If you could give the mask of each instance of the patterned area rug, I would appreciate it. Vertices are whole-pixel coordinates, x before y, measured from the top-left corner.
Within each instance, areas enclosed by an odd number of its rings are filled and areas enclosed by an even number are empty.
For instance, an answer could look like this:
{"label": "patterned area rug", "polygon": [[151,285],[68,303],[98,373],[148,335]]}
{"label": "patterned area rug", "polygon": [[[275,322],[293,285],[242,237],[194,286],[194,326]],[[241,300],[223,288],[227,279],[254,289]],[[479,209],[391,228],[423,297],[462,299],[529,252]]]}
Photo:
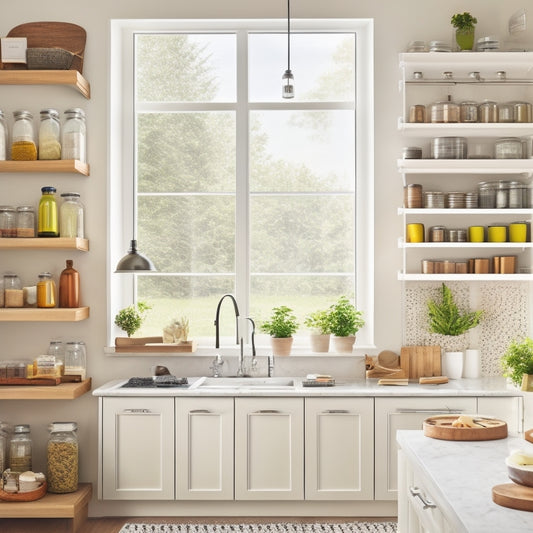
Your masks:
{"label": "patterned area rug", "polygon": [[328,524],[316,523],[277,523],[255,524],[211,524],[207,525],[197,524],[163,524],[131,523],[125,524],[119,533],[397,533],[397,526],[396,522],[353,522],[351,523]]}

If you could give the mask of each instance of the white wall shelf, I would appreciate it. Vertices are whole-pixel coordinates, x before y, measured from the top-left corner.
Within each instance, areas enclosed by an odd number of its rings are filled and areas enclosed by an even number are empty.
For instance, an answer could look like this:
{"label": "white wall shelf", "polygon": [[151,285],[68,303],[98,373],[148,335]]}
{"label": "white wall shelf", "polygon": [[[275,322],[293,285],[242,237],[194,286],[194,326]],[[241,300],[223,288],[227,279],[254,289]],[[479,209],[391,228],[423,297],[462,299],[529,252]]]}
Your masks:
{"label": "white wall shelf", "polygon": [[403,281],[476,281],[505,281],[516,282],[531,281],[532,277],[531,274],[421,274],[407,274],[399,271],[398,276],[398,280]]}
{"label": "white wall shelf", "polygon": [[531,217],[533,214],[533,209],[529,208],[517,209],[464,209],[444,208],[440,209],[426,208],[402,208],[398,208],[398,215],[404,215],[408,216],[413,215],[420,215],[424,216],[429,215],[453,215],[469,215],[467,216],[476,215],[505,216],[509,215],[518,216],[524,216]]}
{"label": "white wall shelf", "polygon": [[503,242],[499,243],[491,242],[481,242],[477,243],[469,242],[432,242],[410,243],[404,242],[403,239],[399,239],[398,246],[404,249],[412,249],[416,248],[425,249],[448,248],[453,249],[508,249],[521,250],[530,249],[533,247],[533,243],[529,242]]}
{"label": "white wall shelf", "polygon": [[[398,159],[397,164],[399,171],[411,174],[482,174],[533,174],[533,159],[460,159],[456,160],[446,159]],[[529,132],[533,131],[533,125],[529,125]]]}

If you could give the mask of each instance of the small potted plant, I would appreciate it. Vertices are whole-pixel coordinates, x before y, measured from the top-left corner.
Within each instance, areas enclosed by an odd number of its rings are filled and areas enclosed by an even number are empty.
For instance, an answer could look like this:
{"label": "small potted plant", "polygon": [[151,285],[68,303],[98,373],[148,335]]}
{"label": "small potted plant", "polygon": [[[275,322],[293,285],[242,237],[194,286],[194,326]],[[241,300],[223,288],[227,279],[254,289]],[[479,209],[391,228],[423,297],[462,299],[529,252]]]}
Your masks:
{"label": "small potted plant", "polygon": [[262,323],[260,326],[261,331],[269,334],[271,339],[271,343],[273,351],[273,355],[284,356],[290,355],[293,341],[293,335],[298,329],[299,325],[292,309],[286,306],[281,306],[273,308],[270,319]]}
{"label": "small potted plant", "polygon": [[114,323],[119,327],[127,334],[128,338],[118,337],[116,338],[115,343],[117,346],[127,344],[143,344],[142,339],[131,339],[135,332],[139,330],[145,318],[145,313],[152,308],[144,302],[140,301],[134,304],[120,310],[116,315]]}
{"label": "small potted plant", "polygon": [[310,338],[312,351],[321,353],[329,351],[330,337],[331,330],[328,310],[318,310],[311,313],[305,317],[304,322],[305,326],[311,330]]}
{"label": "small potted plant", "polygon": [[501,359],[502,366],[504,370],[504,376],[509,378],[514,384],[521,387],[521,390],[533,392],[533,339],[527,337],[520,342],[515,340],[509,346]]}
{"label": "small potted plant", "polygon": [[474,45],[475,26],[477,23],[477,19],[468,12],[454,14],[451,19],[452,26],[456,29],[455,35],[457,44],[461,50],[472,50]]}
{"label": "small potted plant", "polygon": [[351,353],[355,342],[355,334],[363,327],[365,323],[362,312],[357,310],[355,306],[351,304],[346,296],[341,296],[336,303],[331,305],[328,312],[328,316],[334,349],[338,352],[345,353]]}
{"label": "small potted plant", "polygon": [[163,329],[163,343],[184,344],[190,344],[193,342],[188,339],[190,328],[189,323],[189,319],[186,317],[182,317],[179,319],[176,318],[171,320],[170,324]]}
{"label": "small potted plant", "polygon": [[[429,325],[429,331],[444,336],[444,344],[447,344],[446,337],[458,338],[464,334],[469,330],[477,326],[481,322],[483,315],[483,311],[479,310],[475,311],[460,310],[456,303],[451,289],[443,283],[440,290],[440,301],[430,300],[427,305],[428,309]],[[443,361],[444,365],[443,373],[453,380],[462,377],[464,358],[463,351],[446,351],[446,346]]]}

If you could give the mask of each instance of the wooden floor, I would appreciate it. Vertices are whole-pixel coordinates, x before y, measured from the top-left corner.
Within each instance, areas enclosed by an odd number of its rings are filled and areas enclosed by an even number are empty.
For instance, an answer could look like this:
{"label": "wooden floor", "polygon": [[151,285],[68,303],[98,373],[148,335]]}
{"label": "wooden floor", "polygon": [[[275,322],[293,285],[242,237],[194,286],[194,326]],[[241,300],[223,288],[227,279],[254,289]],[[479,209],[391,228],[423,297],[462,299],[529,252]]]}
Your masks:
{"label": "wooden floor", "polygon": [[[271,517],[262,518],[254,517],[226,517],[218,519],[202,517],[169,517],[107,517],[105,518],[89,518],[79,533],[118,533],[124,524],[129,522],[134,523],[244,523],[295,522],[306,523],[317,522],[333,523],[363,521],[396,521],[396,517],[388,518],[337,518],[305,518],[285,517],[281,518]],[[0,519],[0,532],[5,533],[68,533],[67,521],[60,519]]]}

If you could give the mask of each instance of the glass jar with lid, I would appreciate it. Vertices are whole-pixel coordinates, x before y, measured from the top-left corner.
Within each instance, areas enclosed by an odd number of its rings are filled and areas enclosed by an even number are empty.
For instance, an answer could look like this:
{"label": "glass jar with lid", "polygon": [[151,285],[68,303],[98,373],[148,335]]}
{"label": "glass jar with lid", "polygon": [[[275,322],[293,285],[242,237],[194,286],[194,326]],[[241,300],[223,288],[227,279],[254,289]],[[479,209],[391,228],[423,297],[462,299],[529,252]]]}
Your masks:
{"label": "glass jar with lid", "polygon": [[460,104],[460,123],[478,123],[478,103],[471,101],[465,101]]}
{"label": "glass jar with lid", "polygon": [[84,207],[80,200],[80,194],[75,192],[61,193],[62,202],[59,215],[59,232],[61,237],[74,238],[84,238]]}
{"label": "glass jar with lid", "polygon": [[9,468],[14,472],[20,473],[32,470],[32,442],[30,432],[30,427],[27,423],[14,426],[9,446]]}
{"label": "glass jar with lid", "polygon": [[507,137],[505,138],[501,138],[496,140],[495,145],[495,159],[522,159],[522,151],[523,151],[521,138],[515,137]]}
{"label": "glass jar with lid", "polygon": [[0,206],[0,238],[9,238],[16,237],[16,212],[15,207],[11,206]]}
{"label": "glass jar with lid", "polygon": [[20,238],[30,238],[35,237],[35,212],[33,206],[18,206],[16,212],[16,236]]}
{"label": "glass jar with lid", "polygon": [[56,286],[54,281],[50,272],[43,272],[38,275],[39,280],[37,283],[37,308],[54,308],[56,305]]}
{"label": "glass jar with lid", "polygon": [[86,351],[84,342],[80,341],[70,341],[66,343],[65,352],[65,375],[73,375],[80,376],[83,381],[86,377]]}
{"label": "glass jar with lid", "polygon": [[37,159],[37,150],[34,133],[33,122],[33,116],[29,111],[23,110],[18,110],[13,113],[15,123],[14,121],[12,132],[11,159],[19,161],[31,161]]}
{"label": "glass jar with lid", "polygon": [[0,160],[7,160],[7,150],[8,132],[3,111],[0,109]]}
{"label": "glass jar with lid", "polygon": [[65,120],[62,132],[62,159],[74,159],[86,163],[86,127],[85,112],[79,108],[72,108],[65,111]]}
{"label": "glass jar with lid", "polygon": [[49,427],[50,434],[47,446],[47,475],[48,491],[52,493],[68,493],[75,492],[78,487],[79,448],[77,434],[77,424],[74,422],[52,422]]}
{"label": "glass jar with lid", "polygon": [[54,109],[44,109],[40,111],[39,145],[38,156],[39,160],[57,160],[61,159],[60,129],[59,112]]}
{"label": "glass jar with lid", "polygon": [[455,123],[459,122],[460,114],[460,110],[459,105],[451,101],[451,96],[448,96],[448,100],[435,102],[430,105],[430,123]]}
{"label": "glass jar with lid", "polygon": [[23,297],[22,284],[17,274],[11,273],[6,273],[3,278],[4,290],[4,307],[15,308],[23,307]]}
{"label": "glass jar with lid", "polygon": [[60,374],[64,375],[65,351],[65,347],[62,341],[58,340],[52,340],[49,345],[47,352],[49,356],[54,356],[55,360],[55,364],[60,367]]}
{"label": "glass jar with lid", "polygon": [[59,237],[58,216],[57,204],[55,196],[56,188],[51,186],[46,186],[41,188],[42,195],[39,203],[38,222],[38,237]]}

